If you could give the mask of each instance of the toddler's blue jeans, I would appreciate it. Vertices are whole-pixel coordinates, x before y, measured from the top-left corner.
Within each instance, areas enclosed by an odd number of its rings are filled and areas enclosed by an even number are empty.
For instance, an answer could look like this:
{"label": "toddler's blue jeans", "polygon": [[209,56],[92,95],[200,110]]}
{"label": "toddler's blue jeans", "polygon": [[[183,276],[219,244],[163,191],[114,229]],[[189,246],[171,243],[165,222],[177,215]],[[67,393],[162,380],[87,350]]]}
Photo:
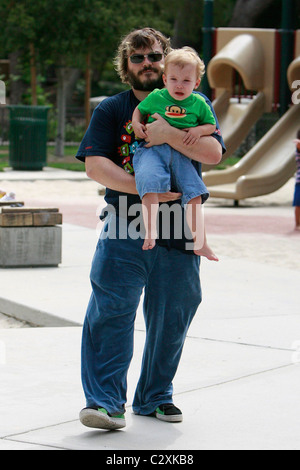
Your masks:
{"label": "toddler's blue jeans", "polygon": [[133,161],[135,176],[136,186],[141,199],[148,193],[164,193],[170,191],[172,186],[182,193],[181,201],[183,207],[192,199],[201,196],[203,204],[209,197],[208,190],[202,179],[196,170],[191,160],[168,145],[165,144],[148,148],[142,142],[134,154]]}
{"label": "toddler's blue jeans", "polygon": [[137,414],[147,415],[153,412],[159,404],[172,403],[173,388],[172,382],[176,372],[189,326],[201,301],[201,291],[199,271],[200,258],[194,255],[156,245],[154,249],[146,251],[142,250],[143,239],[126,239],[110,238],[111,227],[128,226],[129,222],[125,219],[113,215],[109,215],[99,240],[92,265],[91,274],[92,293],[85,318],[82,342],[82,382],[88,407],[95,406],[103,407],[110,413],[121,412],[127,400],[127,374],[133,353],[135,316],[144,288],[144,314],[146,329],[146,338],[140,376],[133,402],[133,411]]}

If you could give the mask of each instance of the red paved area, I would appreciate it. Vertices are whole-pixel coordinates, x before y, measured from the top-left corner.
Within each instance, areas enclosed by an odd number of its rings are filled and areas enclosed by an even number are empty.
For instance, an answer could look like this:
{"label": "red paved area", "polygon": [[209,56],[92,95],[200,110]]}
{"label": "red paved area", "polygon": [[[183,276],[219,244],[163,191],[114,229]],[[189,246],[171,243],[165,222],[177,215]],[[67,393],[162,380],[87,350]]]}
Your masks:
{"label": "red paved area", "polygon": [[299,235],[300,233],[295,234],[294,227],[293,213],[290,218],[285,216],[278,217],[261,215],[261,216],[246,214],[248,215],[232,215],[232,212],[230,215],[210,214],[206,212],[205,216],[207,232],[214,234],[235,234],[242,233],[246,234],[257,233],[287,236],[294,234]]}
{"label": "red paved area", "polygon": [[100,202],[95,201],[95,204],[83,203],[78,201],[70,202],[56,202],[58,201],[52,202],[40,200],[26,200],[26,206],[39,207],[57,207],[63,215],[63,222],[66,223],[80,226],[92,229],[96,229],[99,219],[96,213],[98,209]]}
{"label": "red paved area", "polygon": [[[294,229],[293,211],[291,209],[291,217],[283,216],[250,215],[249,210],[244,215],[239,211],[236,215],[231,212],[226,214],[226,208],[223,214],[206,211],[205,213],[206,229],[209,234],[228,235],[233,234],[252,234],[256,233],[286,236],[300,236],[300,232],[296,233]],[[64,223],[73,224],[92,229],[96,229],[99,222],[96,212],[101,205],[106,206],[102,199],[97,200],[93,203],[83,202],[79,200],[57,203],[46,201],[29,200],[25,202],[27,206],[53,207],[54,206],[59,207],[60,211],[63,215],[63,219]]]}

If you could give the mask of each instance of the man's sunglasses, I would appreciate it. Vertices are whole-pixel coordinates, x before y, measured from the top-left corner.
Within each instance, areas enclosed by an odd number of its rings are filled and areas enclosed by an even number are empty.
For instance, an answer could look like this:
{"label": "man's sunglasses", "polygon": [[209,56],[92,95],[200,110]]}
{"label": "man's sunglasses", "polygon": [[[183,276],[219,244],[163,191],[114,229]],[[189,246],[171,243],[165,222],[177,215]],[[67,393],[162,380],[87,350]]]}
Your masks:
{"label": "man's sunglasses", "polygon": [[145,55],[141,54],[134,54],[130,56],[130,59],[131,63],[135,64],[139,64],[143,62],[145,59],[146,57],[152,63],[161,61],[163,57],[163,54],[161,53],[157,53],[153,52]]}

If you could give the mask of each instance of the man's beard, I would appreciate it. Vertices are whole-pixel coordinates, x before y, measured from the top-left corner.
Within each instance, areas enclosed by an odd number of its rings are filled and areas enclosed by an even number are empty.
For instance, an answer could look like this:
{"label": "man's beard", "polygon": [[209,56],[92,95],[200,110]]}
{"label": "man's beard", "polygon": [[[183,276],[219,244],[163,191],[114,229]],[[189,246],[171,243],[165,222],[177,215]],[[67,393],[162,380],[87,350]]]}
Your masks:
{"label": "man's beard", "polygon": [[138,73],[138,75],[137,75],[132,72],[128,70],[128,81],[132,88],[138,91],[143,91],[150,92],[157,88],[162,89],[164,86],[162,75],[162,74],[157,78],[156,79],[150,78],[143,81],[140,80],[140,75],[147,70],[150,70],[156,73],[160,73],[160,70],[155,68],[149,67]]}

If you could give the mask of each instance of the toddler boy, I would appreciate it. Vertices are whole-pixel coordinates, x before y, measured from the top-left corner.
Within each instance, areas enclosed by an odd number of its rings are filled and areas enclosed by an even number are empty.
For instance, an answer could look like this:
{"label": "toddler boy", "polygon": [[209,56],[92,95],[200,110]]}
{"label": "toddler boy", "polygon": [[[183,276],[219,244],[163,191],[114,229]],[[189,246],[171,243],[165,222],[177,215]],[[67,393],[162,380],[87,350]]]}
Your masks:
{"label": "toddler boy", "polygon": [[[182,195],[182,205],[186,207],[186,219],[194,240],[194,253],[199,256],[204,256],[211,260],[218,261],[217,257],[207,244],[202,206],[209,196],[208,191],[191,160],[173,149],[166,144],[147,148],[143,142],[136,151],[133,161],[137,189],[142,200],[143,217],[146,231],[143,250],[153,249],[157,235],[158,194],[170,191],[171,187],[171,178]],[[143,119],[148,116],[148,123],[155,121],[154,113],[158,113],[172,125],[186,131],[183,141],[185,145],[193,145],[203,136],[212,135],[216,129],[216,121],[210,108],[200,94],[193,93],[199,86],[205,70],[205,65],[193,48],[185,47],[172,51],[166,56],[163,80],[166,88],[161,90],[157,89],[151,93],[138,105],[133,114],[132,123],[135,134],[138,138],[143,139],[147,138],[147,129]]]}

